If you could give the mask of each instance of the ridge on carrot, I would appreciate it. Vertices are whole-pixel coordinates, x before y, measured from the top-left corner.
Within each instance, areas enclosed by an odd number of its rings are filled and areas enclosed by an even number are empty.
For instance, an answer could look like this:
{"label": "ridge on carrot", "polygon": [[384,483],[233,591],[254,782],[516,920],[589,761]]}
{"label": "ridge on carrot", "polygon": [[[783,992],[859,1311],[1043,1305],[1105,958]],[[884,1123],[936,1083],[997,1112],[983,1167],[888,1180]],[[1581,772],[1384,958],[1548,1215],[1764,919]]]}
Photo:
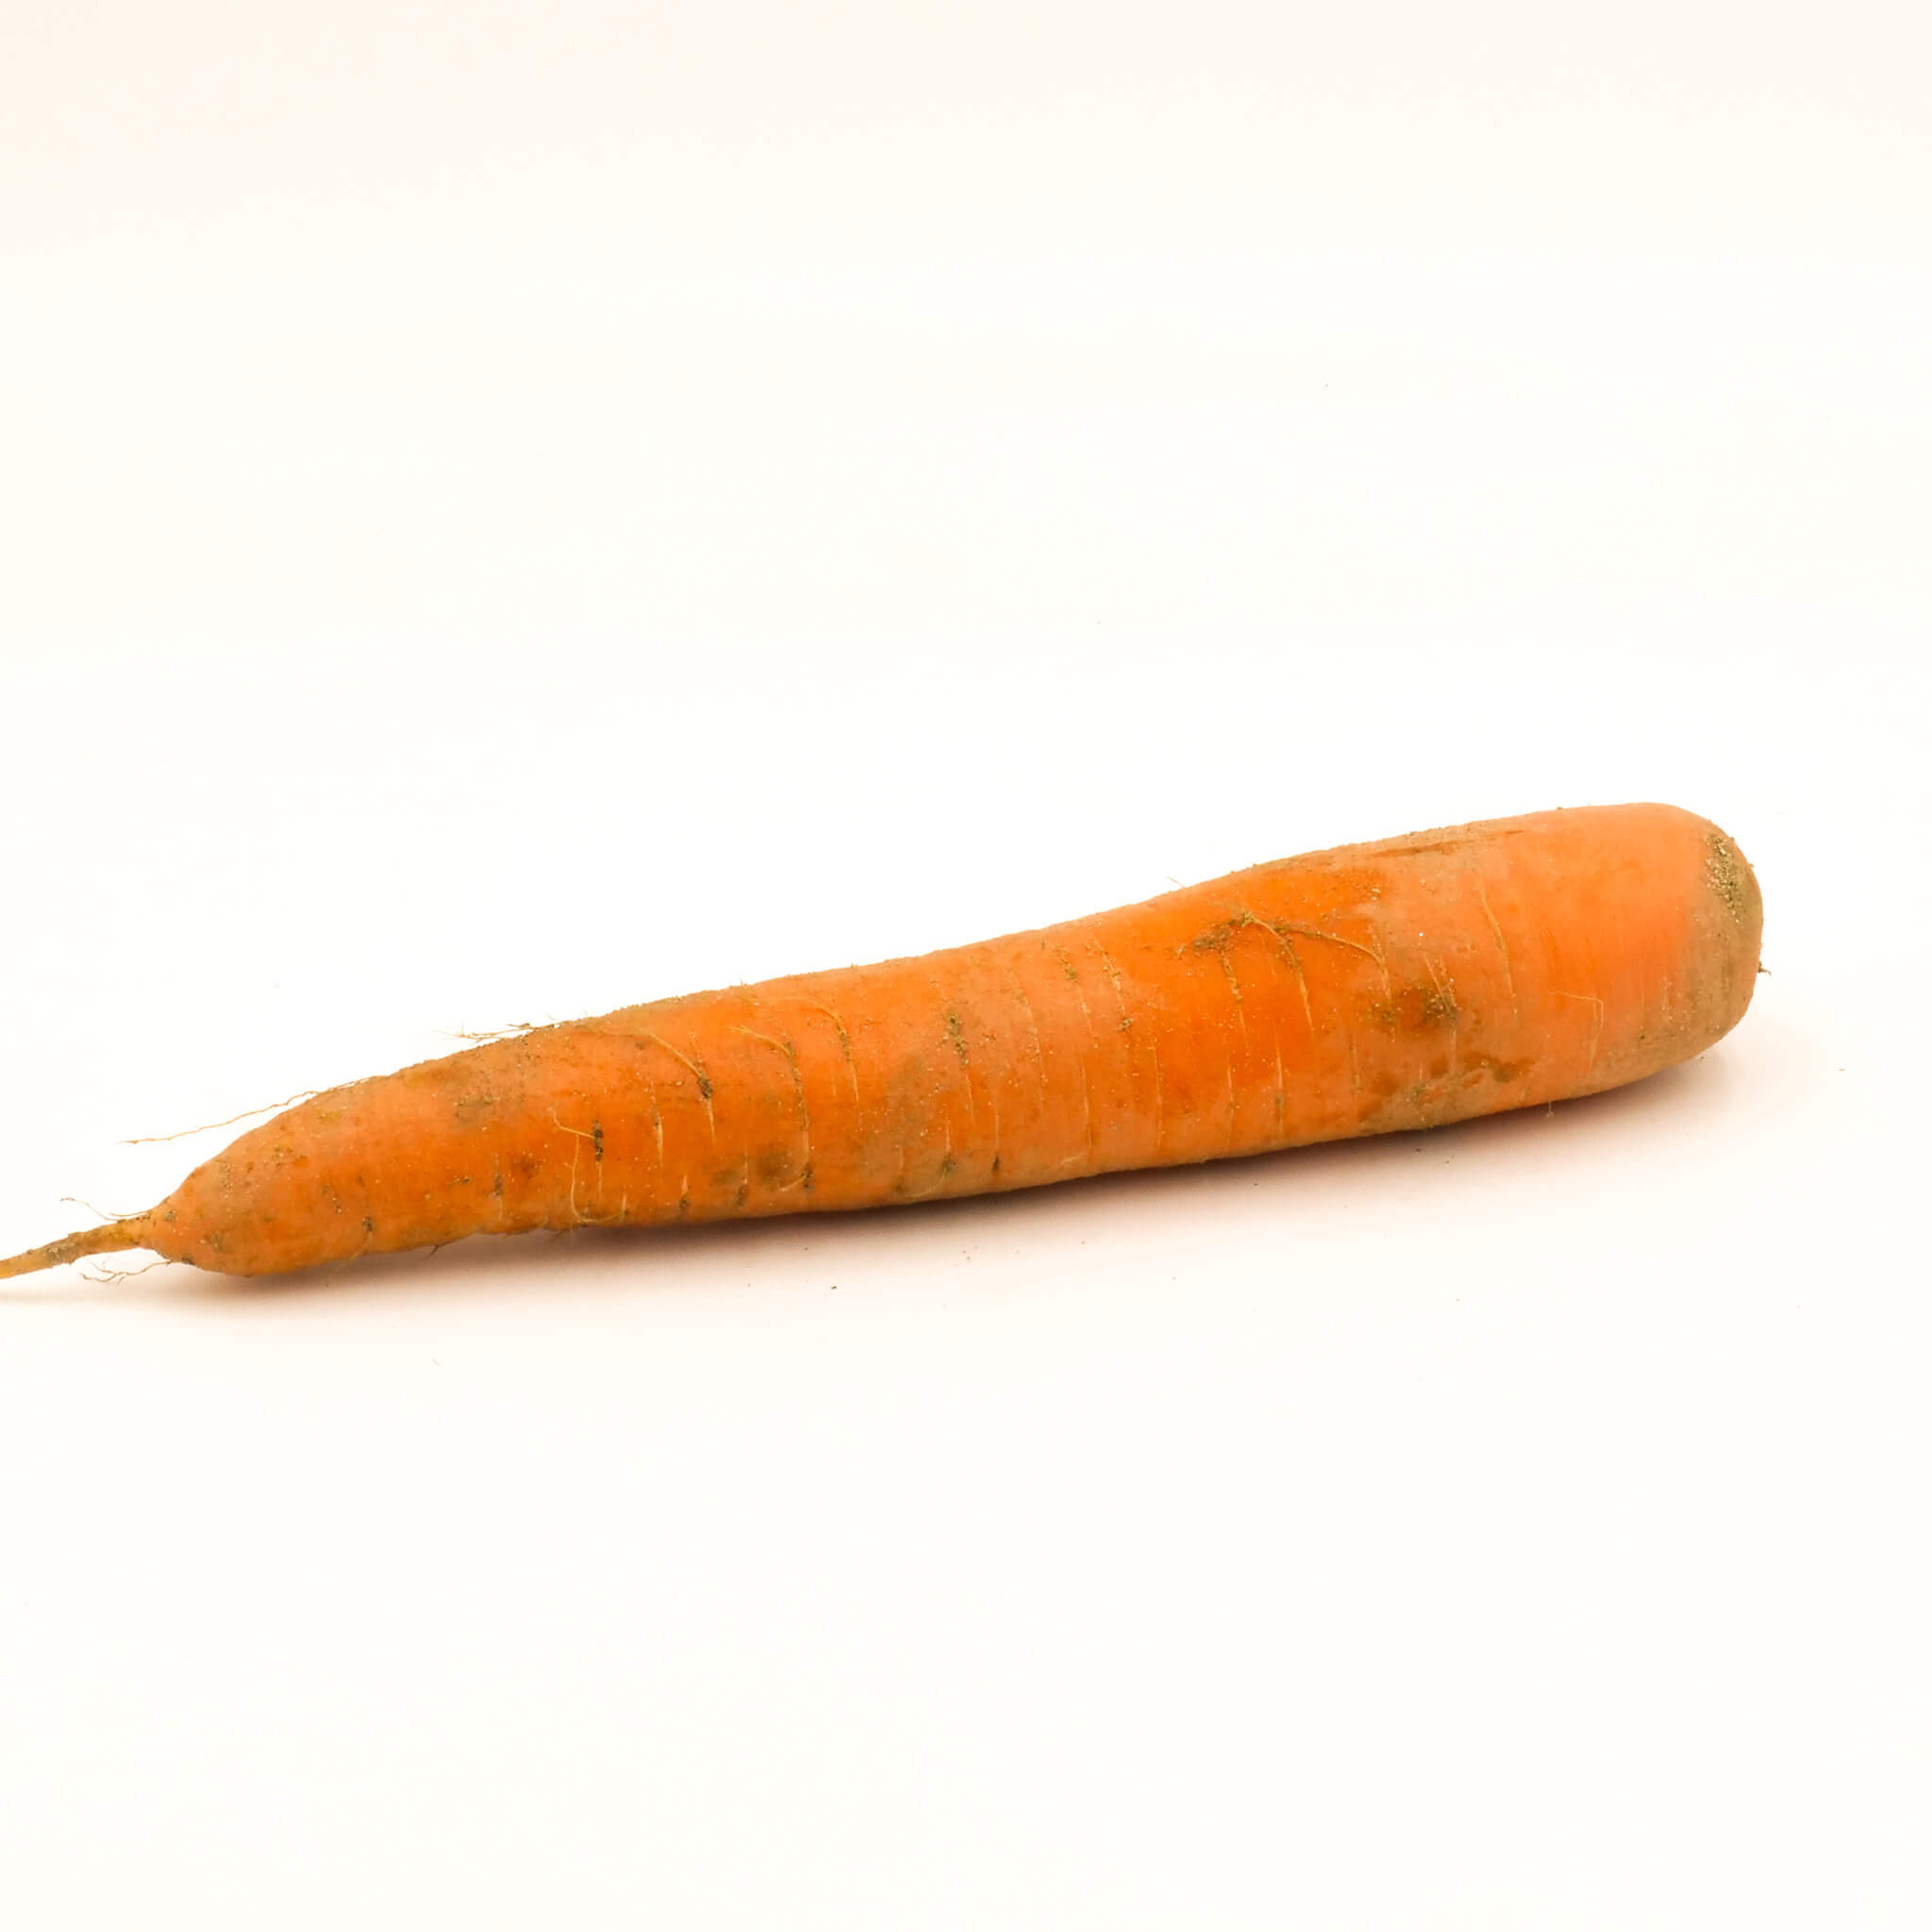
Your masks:
{"label": "ridge on carrot", "polygon": [[1708,1048],[1743,1016],[1758,967],[1762,901],[1738,847],[1709,822],[1666,805],[1632,805],[1543,812],[1308,854],[1055,926],[926,955],[687,995],[532,1030],[309,1097],[242,1135],[152,1209],[0,1261],[0,1278],[132,1247],[235,1275],[270,1274],[491,1233],[674,1223],[874,1207],[1026,1188],[1115,1170],[1185,1164],[1374,1133],[1410,1130],[1592,1092],[1641,1078]]}

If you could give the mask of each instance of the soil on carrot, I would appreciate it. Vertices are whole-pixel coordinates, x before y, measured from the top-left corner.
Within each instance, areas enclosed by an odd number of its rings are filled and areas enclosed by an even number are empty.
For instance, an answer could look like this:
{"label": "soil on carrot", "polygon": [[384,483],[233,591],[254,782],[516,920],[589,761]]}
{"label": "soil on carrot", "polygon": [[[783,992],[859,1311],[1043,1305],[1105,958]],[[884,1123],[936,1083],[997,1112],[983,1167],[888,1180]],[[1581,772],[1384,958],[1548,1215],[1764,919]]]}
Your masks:
{"label": "soil on carrot", "polygon": [[1745,922],[1747,894],[1742,863],[1735,848],[1721,834],[1712,833],[1707,841],[1708,850],[1706,871],[1711,885],[1729,911],[1734,923],[1741,926]]}

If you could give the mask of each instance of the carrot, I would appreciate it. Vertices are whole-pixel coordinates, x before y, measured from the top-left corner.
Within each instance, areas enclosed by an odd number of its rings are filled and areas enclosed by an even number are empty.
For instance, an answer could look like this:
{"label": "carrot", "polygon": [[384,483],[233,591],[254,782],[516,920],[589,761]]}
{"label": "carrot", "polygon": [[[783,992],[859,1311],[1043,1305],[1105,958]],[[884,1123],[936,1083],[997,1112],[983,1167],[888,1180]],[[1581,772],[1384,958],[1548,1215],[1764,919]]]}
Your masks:
{"label": "carrot", "polygon": [[1737,846],[1707,821],[1662,805],[1552,811],[1321,852],[1252,869],[1073,923],[925,956],[686,995],[525,1033],[316,1095],[242,1135],[153,1209],[0,1262],[0,1277],[133,1246],[234,1275],[266,1274],[451,1241],[475,1233],[649,1224],[873,1207],[1024,1188],[1111,1171],[1197,1162],[1346,1137],[1414,1129],[1593,1092],[1641,1078],[1707,1049],[1742,1017],[1757,973],[1762,902]]}

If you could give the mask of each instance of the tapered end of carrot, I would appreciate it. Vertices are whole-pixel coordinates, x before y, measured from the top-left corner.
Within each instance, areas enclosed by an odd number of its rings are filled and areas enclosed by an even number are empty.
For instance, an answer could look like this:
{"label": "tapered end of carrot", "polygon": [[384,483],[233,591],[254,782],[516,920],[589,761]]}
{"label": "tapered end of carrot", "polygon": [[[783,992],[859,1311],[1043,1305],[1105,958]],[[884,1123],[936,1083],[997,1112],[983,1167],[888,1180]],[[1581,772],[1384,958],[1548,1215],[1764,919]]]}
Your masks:
{"label": "tapered end of carrot", "polygon": [[146,1240],[145,1216],[108,1223],[93,1229],[75,1233],[0,1262],[0,1280],[62,1265],[92,1256],[142,1247]]}

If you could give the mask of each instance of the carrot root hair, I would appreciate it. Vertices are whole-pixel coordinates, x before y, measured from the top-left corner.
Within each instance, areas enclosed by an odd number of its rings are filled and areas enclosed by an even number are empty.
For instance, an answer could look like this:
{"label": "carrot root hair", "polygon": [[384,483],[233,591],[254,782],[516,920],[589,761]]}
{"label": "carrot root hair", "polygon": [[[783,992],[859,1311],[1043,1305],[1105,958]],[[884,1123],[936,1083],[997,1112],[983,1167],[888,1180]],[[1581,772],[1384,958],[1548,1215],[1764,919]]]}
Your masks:
{"label": "carrot root hair", "polygon": [[89,1257],[145,1246],[145,1216],[109,1222],[102,1226],[71,1235],[0,1261],[0,1280],[59,1266]]}

